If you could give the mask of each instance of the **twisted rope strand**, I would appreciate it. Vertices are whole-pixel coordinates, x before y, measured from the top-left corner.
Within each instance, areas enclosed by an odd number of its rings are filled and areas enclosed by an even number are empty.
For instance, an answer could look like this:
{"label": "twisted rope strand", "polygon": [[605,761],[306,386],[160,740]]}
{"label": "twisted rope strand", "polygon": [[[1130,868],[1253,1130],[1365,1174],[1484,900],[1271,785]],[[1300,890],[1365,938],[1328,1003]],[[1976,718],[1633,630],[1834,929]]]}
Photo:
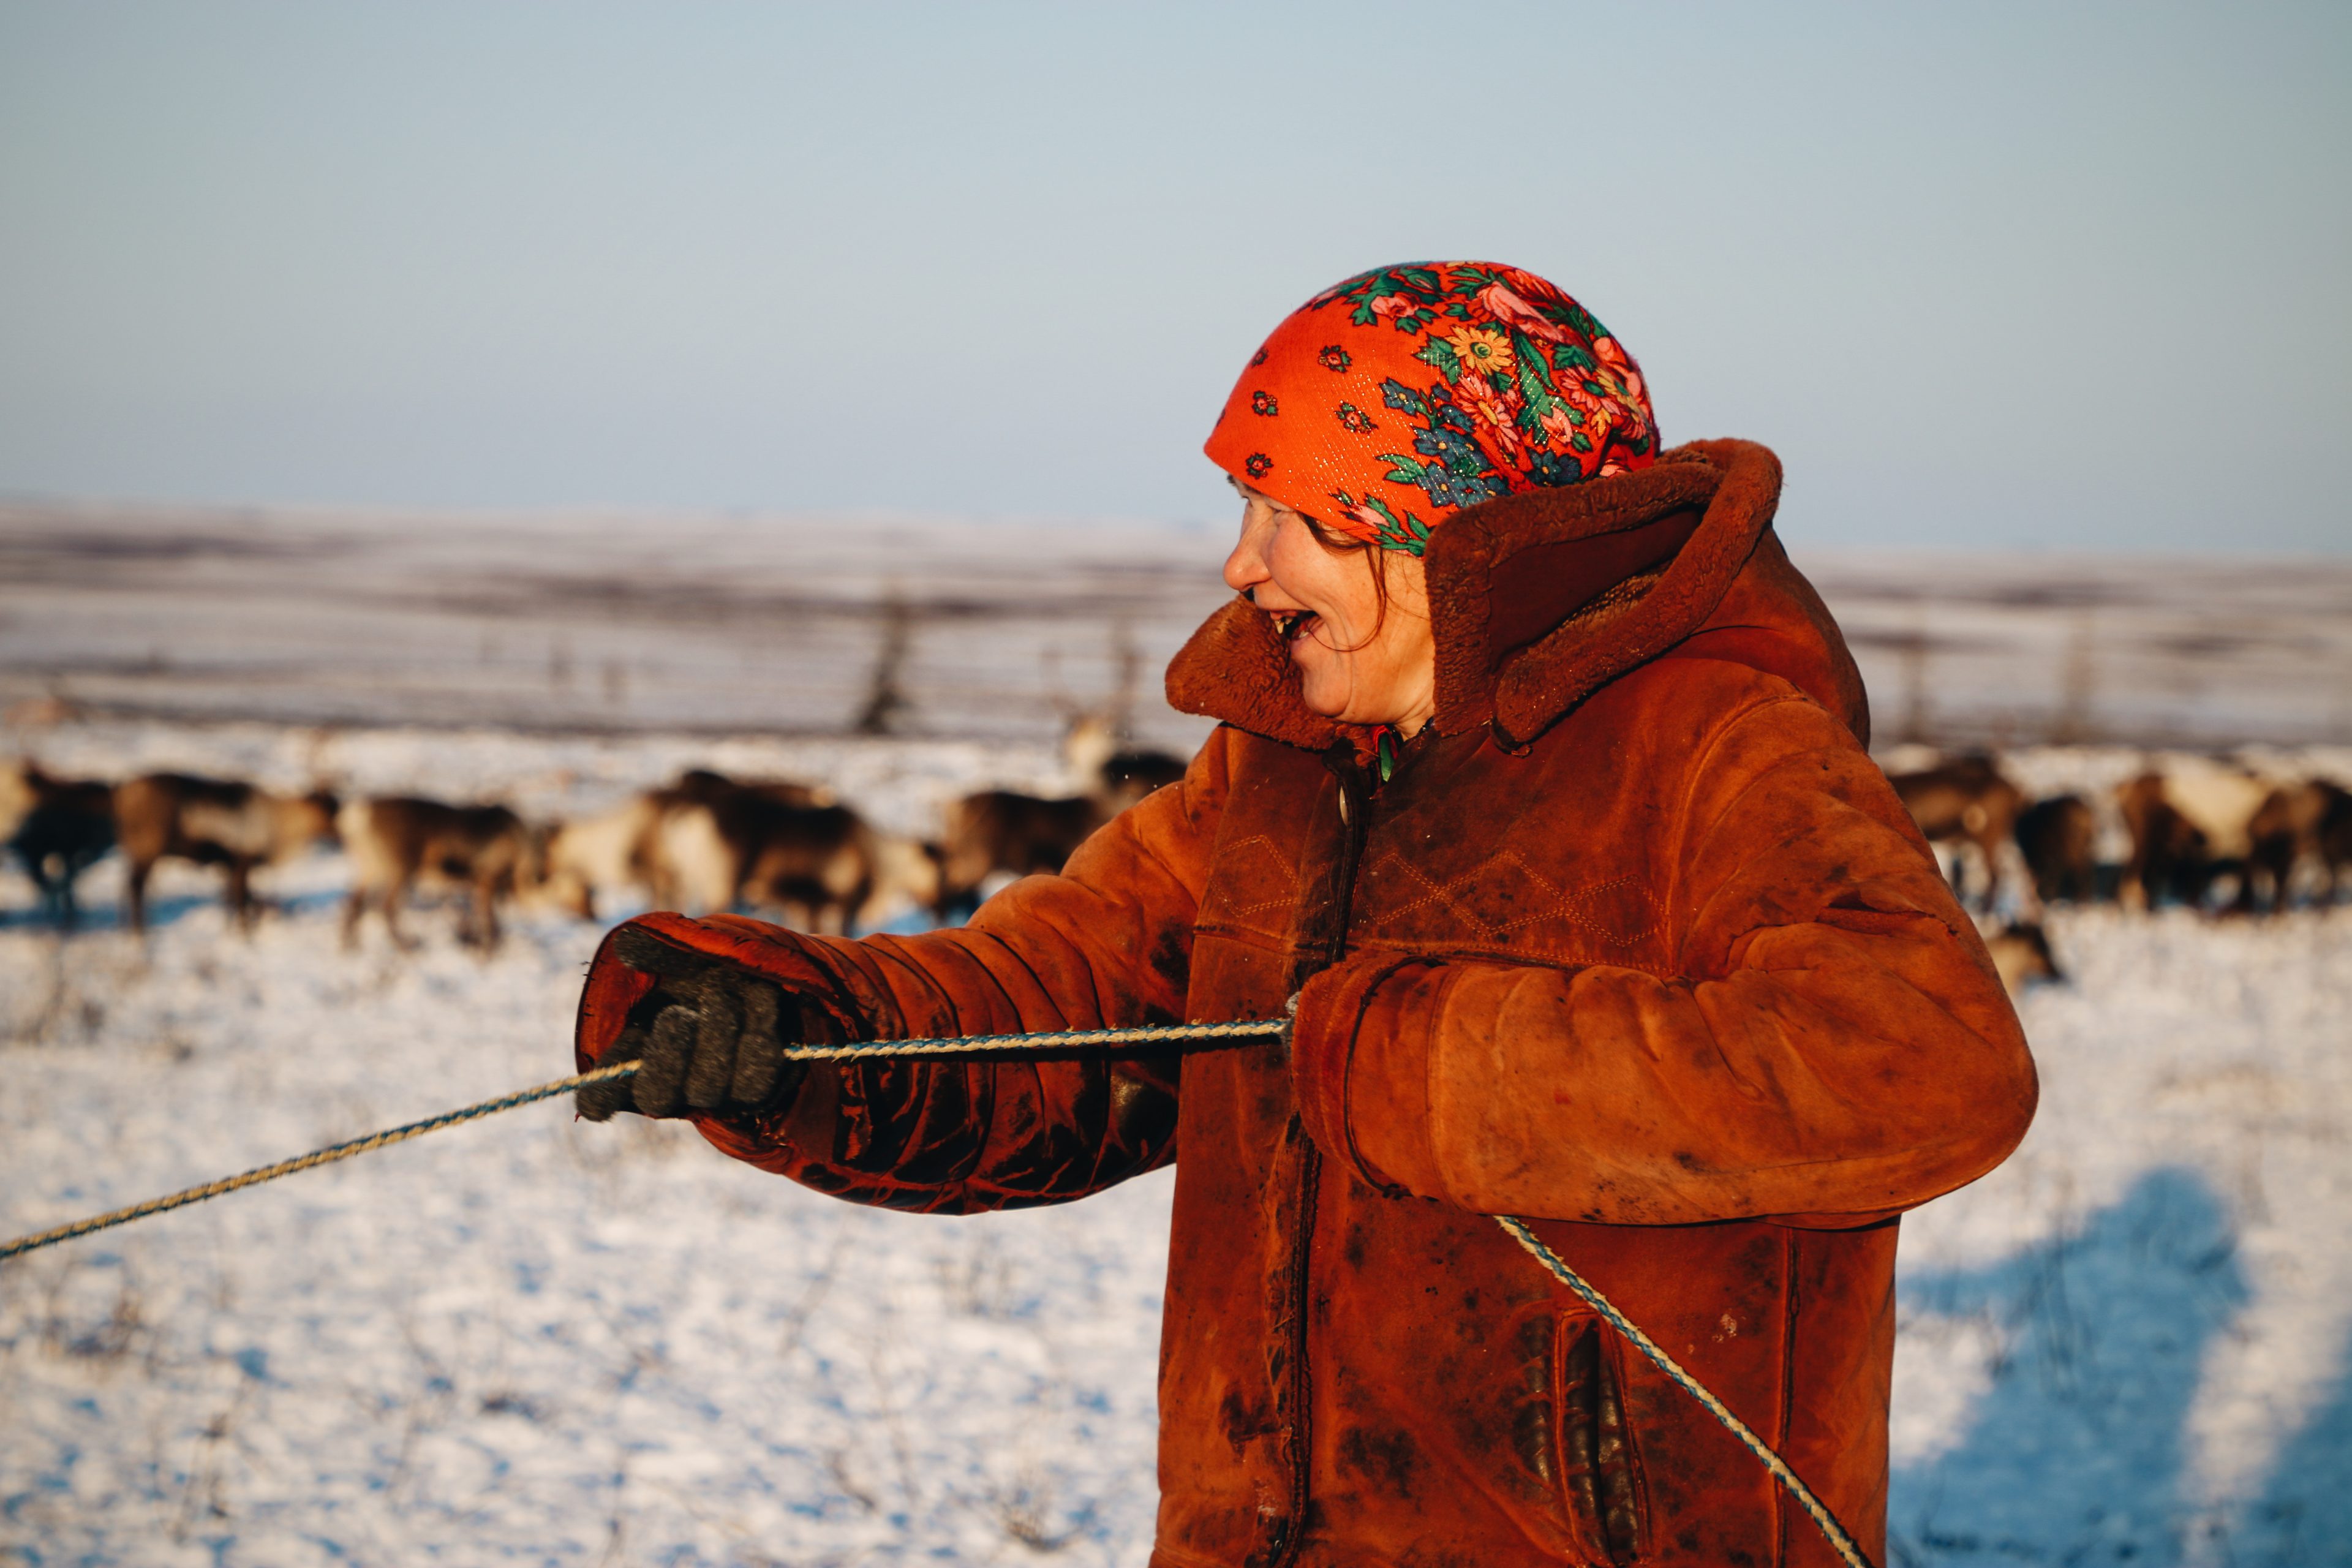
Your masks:
{"label": "twisted rope strand", "polygon": [[[635,1073],[641,1063],[632,1060],[546,1083],[127,1207],[0,1244],[0,1260],[379,1149],[434,1131]],[[1000,1035],[787,1046],[782,1055],[797,1060],[835,1060],[860,1058],[936,1057],[1017,1049],[1037,1052],[1119,1045],[1261,1037],[1280,1033],[1286,1024],[1280,1019],[1183,1026],[1159,1026],[1015,1035]]]}
{"label": "twisted rope strand", "polygon": [[580,1087],[634,1074],[641,1064],[632,1061],[547,1083],[421,1121],[317,1150],[300,1156],[7,1242],[0,1247],[0,1260],[80,1237],[409,1140],[439,1129],[476,1120],[575,1089]]}
{"label": "twisted rope strand", "polygon": [[1764,1467],[1815,1523],[1838,1556],[1851,1568],[1874,1568],[1867,1555],[1822,1501],[1776,1451],[1598,1290],[1573,1270],[1517,1216],[1496,1215],[1496,1223],[1550,1273],[1593,1309],[1610,1326],[1720,1422]]}
{"label": "twisted rope strand", "polygon": [[1066,1049],[1132,1044],[1192,1042],[1277,1036],[1289,1026],[1286,1019],[1188,1025],[1157,1026],[1036,1033],[871,1041],[835,1046],[787,1046],[783,1054],[790,1059],[822,1060],[870,1057],[940,1056],[1013,1050],[1039,1053]]}
{"label": "twisted rope strand", "polygon": [[[1,1260],[322,1165],[639,1071],[641,1062],[631,1060],[568,1077],[161,1197],[9,1241],[0,1247]],[[1873,1568],[1869,1559],[1830,1510],[1778,1453],[1542,1241],[1517,1216],[1499,1215],[1496,1222],[1539,1263],[1728,1429],[1807,1513],[1848,1568]],[[866,1058],[940,1057],[1008,1051],[1040,1054],[1059,1050],[1137,1044],[1187,1043],[1278,1036],[1288,1026],[1286,1019],[1240,1022],[792,1046],[782,1053],[793,1060],[835,1060]]]}

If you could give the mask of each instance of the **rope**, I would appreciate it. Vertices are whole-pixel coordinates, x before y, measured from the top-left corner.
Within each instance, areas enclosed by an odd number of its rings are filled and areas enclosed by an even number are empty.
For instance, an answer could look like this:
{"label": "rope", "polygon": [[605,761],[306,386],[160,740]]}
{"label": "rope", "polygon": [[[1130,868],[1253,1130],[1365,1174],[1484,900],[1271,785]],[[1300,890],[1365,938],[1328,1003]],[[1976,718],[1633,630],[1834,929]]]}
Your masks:
{"label": "rope", "polygon": [[1764,1467],[1815,1523],[1838,1556],[1851,1568],[1874,1568],[1868,1557],[1829,1509],[1777,1452],[1598,1290],[1573,1270],[1517,1216],[1496,1215],[1496,1223],[1552,1275],[1591,1307],[1610,1326],[1718,1420]]}
{"label": "rope", "polygon": [[[0,1262],[59,1243],[383,1148],[428,1133],[635,1073],[642,1064],[633,1060],[546,1083],[161,1197],[0,1244]],[[995,1035],[786,1047],[782,1054],[790,1059],[813,1060],[973,1054],[1015,1048],[1038,1052],[1118,1045],[1266,1037],[1287,1027],[1282,1020],[1066,1031],[1027,1035]]]}
{"label": "rope", "polygon": [[[633,1074],[643,1065],[634,1059],[552,1081],[183,1191],[13,1240],[0,1247],[0,1261],[85,1236],[572,1091]],[[1873,1568],[1869,1559],[1829,1510],[1779,1454],[1532,1232],[1525,1220],[1496,1215],[1496,1223],[1549,1271],[1720,1422],[1799,1503],[1849,1568]],[[1280,1035],[1288,1026],[1286,1019],[861,1042],[829,1046],[789,1045],[782,1054],[802,1060],[950,1056],[1013,1050],[1030,1054],[1130,1044],[1188,1043]]]}
{"label": "rope", "polygon": [[1012,1050],[1041,1054],[1066,1049],[1130,1044],[1187,1042],[1278,1036],[1290,1026],[1287,1019],[1221,1023],[862,1042],[838,1046],[797,1046],[785,1047],[784,1055],[791,1059],[821,1060],[871,1057],[940,1056]]}
{"label": "rope", "polygon": [[349,1142],[332,1145],[291,1159],[7,1242],[0,1247],[0,1260],[308,1170],[566,1092],[585,1085],[621,1078],[635,1072],[641,1064],[633,1061],[561,1079]]}

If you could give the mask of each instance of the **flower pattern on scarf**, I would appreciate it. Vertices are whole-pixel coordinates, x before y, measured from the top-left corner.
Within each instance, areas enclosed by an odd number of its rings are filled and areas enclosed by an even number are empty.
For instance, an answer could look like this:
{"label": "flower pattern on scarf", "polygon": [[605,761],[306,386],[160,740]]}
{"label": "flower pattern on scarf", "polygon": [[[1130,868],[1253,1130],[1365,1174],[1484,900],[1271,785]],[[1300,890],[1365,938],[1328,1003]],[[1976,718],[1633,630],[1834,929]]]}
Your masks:
{"label": "flower pattern on scarf", "polygon": [[1576,300],[1540,277],[1516,268],[1478,262],[1430,262],[1388,267],[1363,273],[1320,293],[1276,329],[1227,408],[1273,416],[1279,401],[1319,417],[1255,426],[1254,437],[1223,420],[1209,442],[1212,458],[1255,481],[1277,471],[1267,493],[1368,542],[1420,554],[1432,530],[1455,510],[1528,489],[1571,484],[1647,467],[1659,444],[1643,374],[1620,343]]}

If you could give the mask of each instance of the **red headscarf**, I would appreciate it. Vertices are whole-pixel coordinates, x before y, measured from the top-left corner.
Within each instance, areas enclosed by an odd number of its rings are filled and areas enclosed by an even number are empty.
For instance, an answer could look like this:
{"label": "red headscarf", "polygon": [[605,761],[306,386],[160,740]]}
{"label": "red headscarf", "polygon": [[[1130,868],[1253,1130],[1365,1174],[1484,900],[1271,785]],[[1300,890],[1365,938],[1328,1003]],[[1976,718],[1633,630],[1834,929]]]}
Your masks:
{"label": "red headscarf", "polygon": [[1531,272],[1486,262],[1430,262],[1380,268],[1324,291],[1285,320],[1249,363],[1204,447],[1213,462],[1282,504],[1381,547],[1422,553],[1430,530],[1464,507],[1498,495],[1647,468],[1658,446],[1644,382],[1633,360],[1575,300]]}

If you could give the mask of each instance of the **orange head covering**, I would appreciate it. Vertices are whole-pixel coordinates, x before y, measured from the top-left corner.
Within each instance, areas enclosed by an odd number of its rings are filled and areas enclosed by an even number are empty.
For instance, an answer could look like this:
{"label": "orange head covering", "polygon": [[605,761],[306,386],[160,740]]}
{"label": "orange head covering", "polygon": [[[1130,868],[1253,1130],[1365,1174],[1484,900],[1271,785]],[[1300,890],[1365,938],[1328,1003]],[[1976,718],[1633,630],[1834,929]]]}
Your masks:
{"label": "orange head covering", "polygon": [[1425,262],[1376,268],[1324,291],[1281,322],[1244,371],[1204,447],[1212,461],[1276,501],[1380,547],[1422,553],[1430,530],[1460,509],[1496,496],[1648,467],[1658,448],[1645,384],[1633,360],[1575,300],[1532,272],[1484,262]]}

